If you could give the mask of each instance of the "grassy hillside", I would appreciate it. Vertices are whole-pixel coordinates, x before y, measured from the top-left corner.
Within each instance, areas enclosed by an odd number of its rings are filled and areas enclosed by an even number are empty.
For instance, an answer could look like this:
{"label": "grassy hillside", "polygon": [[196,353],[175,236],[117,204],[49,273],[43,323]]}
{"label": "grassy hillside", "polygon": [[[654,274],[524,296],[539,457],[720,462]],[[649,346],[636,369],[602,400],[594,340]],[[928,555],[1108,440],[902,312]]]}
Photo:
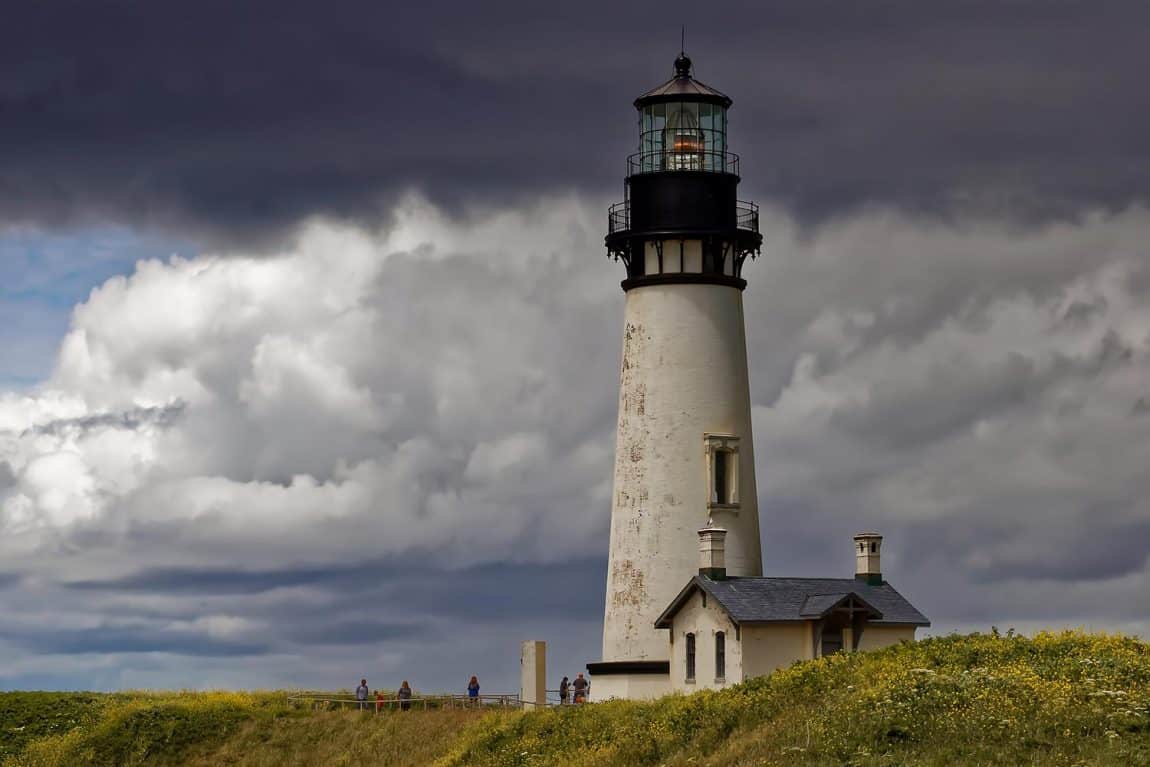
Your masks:
{"label": "grassy hillside", "polygon": [[1065,633],[1028,639],[1014,636],[975,636],[934,639],[867,654],[838,654],[716,693],[674,696],[647,704],[616,702],[484,722],[457,745],[443,767],[528,767],[584,765],[730,767],[769,765],[931,765],[1150,765],[1150,646],[1133,639]]}
{"label": "grassy hillside", "polygon": [[217,693],[87,695],[59,698],[27,693],[0,694],[0,766],[5,767],[53,767],[85,765],[438,765],[442,767],[604,767],[814,765],[870,767],[966,765],[1150,765],[1150,646],[1134,639],[1066,633],[1024,638],[1013,636],[972,636],[935,639],[868,654],[842,654],[803,664],[721,692],[669,697],[652,703],[615,702],[521,714],[432,710],[367,716],[352,712],[315,712],[291,707],[282,693],[233,694]]}
{"label": "grassy hillside", "polygon": [[80,694],[15,693],[0,696],[0,729],[4,736],[0,754],[6,755],[2,767],[65,765],[98,765],[183,764],[187,753],[233,737],[245,724],[290,715],[283,693],[128,693],[108,695]]}
{"label": "grassy hillside", "polygon": [[96,764],[100,767],[233,765],[247,767],[267,767],[285,765],[375,765],[389,767],[430,764],[448,751],[466,725],[483,717],[483,713],[459,710],[395,712],[374,716],[354,711],[312,711],[289,704],[285,693],[136,693],[69,696],[39,693],[0,694],[0,763],[5,767],[73,767]]}

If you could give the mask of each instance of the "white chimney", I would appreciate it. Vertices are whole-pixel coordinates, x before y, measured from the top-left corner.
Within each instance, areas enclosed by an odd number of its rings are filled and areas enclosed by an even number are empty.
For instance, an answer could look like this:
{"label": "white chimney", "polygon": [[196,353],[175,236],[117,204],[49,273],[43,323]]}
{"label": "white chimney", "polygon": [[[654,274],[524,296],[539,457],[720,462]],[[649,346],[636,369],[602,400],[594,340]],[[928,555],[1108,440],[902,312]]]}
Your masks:
{"label": "white chimney", "polygon": [[854,535],[856,563],[856,579],[864,581],[869,585],[881,585],[883,581],[880,560],[883,535],[873,532]]}
{"label": "white chimney", "polygon": [[713,521],[709,520],[707,526],[698,530],[700,554],[699,574],[708,577],[713,580],[722,580],[726,578],[725,557],[725,538],[728,530],[714,525]]}

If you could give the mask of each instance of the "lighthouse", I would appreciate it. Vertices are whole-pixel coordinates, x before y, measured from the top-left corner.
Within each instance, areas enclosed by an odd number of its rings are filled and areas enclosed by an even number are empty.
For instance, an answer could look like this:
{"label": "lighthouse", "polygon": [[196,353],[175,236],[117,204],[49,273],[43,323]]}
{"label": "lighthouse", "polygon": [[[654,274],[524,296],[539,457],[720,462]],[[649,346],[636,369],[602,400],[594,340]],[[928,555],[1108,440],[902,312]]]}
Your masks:
{"label": "lighthouse", "polygon": [[724,573],[731,578],[761,576],[762,570],[742,294],[746,286],[742,268],[761,248],[757,205],[738,200],[739,157],[728,149],[727,126],[732,99],[693,77],[691,59],[681,53],[674,63],[674,77],[636,99],[639,131],[638,151],[628,157],[624,201],[610,207],[606,245],[610,257],[625,266],[625,304],[608,567],[601,662],[590,663],[594,699],[655,697],[670,690],[669,662],[675,637],[655,622],[699,568],[699,529],[721,529]]}

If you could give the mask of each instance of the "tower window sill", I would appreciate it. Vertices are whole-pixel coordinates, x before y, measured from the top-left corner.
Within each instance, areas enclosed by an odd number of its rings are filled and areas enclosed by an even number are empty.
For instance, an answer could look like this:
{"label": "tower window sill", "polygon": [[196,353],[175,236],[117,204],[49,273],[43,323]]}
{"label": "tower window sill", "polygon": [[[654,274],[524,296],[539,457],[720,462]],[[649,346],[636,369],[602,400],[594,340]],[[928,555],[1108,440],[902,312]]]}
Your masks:
{"label": "tower window sill", "polygon": [[738,512],[740,508],[740,504],[736,503],[721,503],[708,501],[707,506],[708,511],[719,510],[725,511]]}

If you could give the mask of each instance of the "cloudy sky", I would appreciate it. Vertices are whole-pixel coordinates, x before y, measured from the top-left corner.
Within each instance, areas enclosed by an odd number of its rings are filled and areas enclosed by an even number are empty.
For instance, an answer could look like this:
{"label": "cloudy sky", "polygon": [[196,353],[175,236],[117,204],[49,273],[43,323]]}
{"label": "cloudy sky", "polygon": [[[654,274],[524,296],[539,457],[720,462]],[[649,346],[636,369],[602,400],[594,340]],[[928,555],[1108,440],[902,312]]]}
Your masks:
{"label": "cloudy sky", "polygon": [[565,3],[163,2],[42,0],[6,6],[0,47],[0,688],[269,687],[373,684],[452,689],[477,672],[487,691],[516,688],[520,639],[549,639],[554,677],[599,657],[623,293],[602,245],[606,206],[622,196],[623,159],[638,141],[631,99],[670,76],[682,22],[698,78],[732,95],[731,146],[743,156],[741,196],[763,205],[764,255],[744,273],[765,570],[772,575],[850,575],[850,533],[875,527],[887,533],[885,574],[933,619],[935,633],[990,627],[1082,626],[1150,635],[1150,62],[1150,8],[1132,2],[779,2],[688,4]]}

